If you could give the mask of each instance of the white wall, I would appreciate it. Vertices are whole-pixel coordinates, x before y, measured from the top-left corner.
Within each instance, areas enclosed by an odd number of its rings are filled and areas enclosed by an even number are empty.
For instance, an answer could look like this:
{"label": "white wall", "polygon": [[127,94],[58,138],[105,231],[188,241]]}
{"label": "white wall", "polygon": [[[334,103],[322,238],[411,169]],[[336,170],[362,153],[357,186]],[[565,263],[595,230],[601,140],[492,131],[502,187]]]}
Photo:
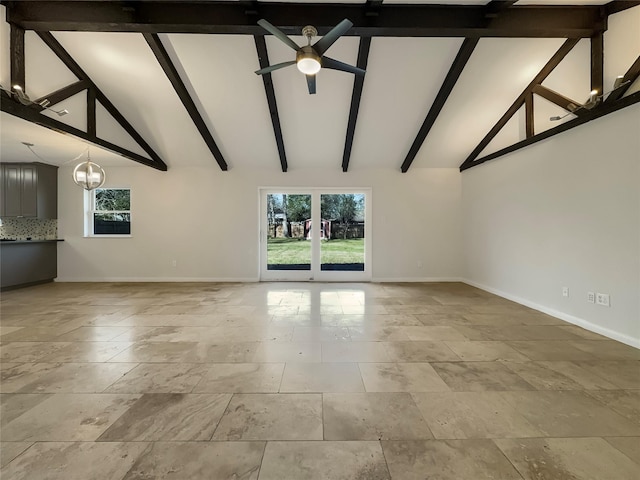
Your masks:
{"label": "white wall", "polygon": [[[640,346],[640,104],[627,108],[463,173],[463,220],[468,282],[635,346]],[[587,291],[610,293],[611,307],[605,307],[587,303]],[[562,286],[570,287],[570,297],[562,298]]]}
{"label": "white wall", "polygon": [[[313,187],[372,187],[373,280],[424,280],[461,278],[463,271],[461,232],[461,176],[457,169],[413,169],[408,174],[387,170],[341,173],[338,168],[317,170],[295,170],[285,174],[271,170],[233,170],[221,172],[212,158],[210,168],[194,167],[171,168],[167,173],[144,167],[112,167],[107,169],[107,187],[130,187],[132,191],[132,238],[83,238],[83,190],[72,183],[71,168],[59,168],[59,235],[66,241],[59,246],[58,281],[167,280],[257,280],[259,275],[259,244],[258,187],[308,186]],[[177,268],[170,265],[173,259],[177,259]]]}

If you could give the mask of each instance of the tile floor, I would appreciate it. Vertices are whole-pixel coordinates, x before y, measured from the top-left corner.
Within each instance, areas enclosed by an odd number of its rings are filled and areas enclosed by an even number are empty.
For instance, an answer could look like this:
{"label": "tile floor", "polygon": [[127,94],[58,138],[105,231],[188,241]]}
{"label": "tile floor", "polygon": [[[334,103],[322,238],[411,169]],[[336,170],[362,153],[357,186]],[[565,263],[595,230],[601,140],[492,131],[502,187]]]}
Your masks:
{"label": "tile floor", "polygon": [[1,295],[1,344],[0,477],[4,480],[85,479],[266,480],[336,479],[541,480],[637,480],[640,476],[640,351],[462,284],[69,284],[59,283],[6,292]]}

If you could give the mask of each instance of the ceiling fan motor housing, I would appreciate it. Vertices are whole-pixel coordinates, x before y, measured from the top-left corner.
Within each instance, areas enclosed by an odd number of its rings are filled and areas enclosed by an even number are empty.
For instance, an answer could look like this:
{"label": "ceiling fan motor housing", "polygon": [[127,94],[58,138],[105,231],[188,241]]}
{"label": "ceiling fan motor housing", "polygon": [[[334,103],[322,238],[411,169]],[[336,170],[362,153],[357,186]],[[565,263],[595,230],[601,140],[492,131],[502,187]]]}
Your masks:
{"label": "ceiling fan motor housing", "polygon": [[297,51],[296,56],[296,63],[304,59],[311,59],[321,63],[321,58],[315,51],[311,46],[303,46]]}

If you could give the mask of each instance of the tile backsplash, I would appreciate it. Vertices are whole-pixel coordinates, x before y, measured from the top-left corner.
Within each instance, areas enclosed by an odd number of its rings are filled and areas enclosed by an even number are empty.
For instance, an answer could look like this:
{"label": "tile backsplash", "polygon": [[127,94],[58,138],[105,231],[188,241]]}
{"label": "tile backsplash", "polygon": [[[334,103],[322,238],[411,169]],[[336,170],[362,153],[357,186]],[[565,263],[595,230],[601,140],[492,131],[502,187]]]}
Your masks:
{"label": "tile backsplash", "polygon": [[30,238],[34,240],[48,240],[57,238],[57,219],[18,218],[0,218],[0,238],[23,240]]}

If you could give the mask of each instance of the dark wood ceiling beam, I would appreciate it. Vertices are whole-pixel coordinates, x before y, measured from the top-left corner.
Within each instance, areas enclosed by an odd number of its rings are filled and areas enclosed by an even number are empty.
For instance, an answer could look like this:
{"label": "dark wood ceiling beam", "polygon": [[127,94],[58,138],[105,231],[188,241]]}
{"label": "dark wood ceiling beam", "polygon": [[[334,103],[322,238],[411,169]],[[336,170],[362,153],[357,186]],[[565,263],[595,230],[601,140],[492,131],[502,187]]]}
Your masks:
{"label": "dark wood ceiling beam", "polygon": [[383,4],[379,5],[308,3],[301,4],[260,2],[249,9],[244,2],[152,1],[137,2],[75,1],[56,1],[52,0],[13,2],[4,0],[8,10],[8,21],[28,30],[51,31],[91,31],[169,33],[205,33],[262,35],[263,31],[256,23],[256,15],[265,18],[289,35],[299,35],[300,29],[312,19],[321,36],[345,17],[355,24],[346,35],[359,36],[463,37],[468,38],[491,37],[544,37],[585,38],[606,30],[606,14],[599,6],[515,6],[501,11],[488,26],[486,20],[487,11],[483,5]]}
{"label": "dark wood ceiling beam", "polygon": [[413,142],[411,147],[404,160],[401,167],[401,172],[406,173],[410,167],[433,125],[436,121],[449,96],[456,84],[475,48],[479,40],[476,38],[471,39],[467,38],[463,42],[454,60],[426,117]]}
{"label": "dark wood ceiling beam", "polygon": [[636,6],[640,5],[640,0],[634,0],[630,1],[624,0],[613,0],[608,3],[604,5],[604,8],[607,16],[617,13]]}
{"label": "dark wood ceiling beam", "polygon": [[[276,143],[280,160],[282,172],[287,172],[288,168],[283,138],[278,111],[271,73],[262,74],[262,78],[265,90]],[[268,54],[264,36],[255,35],[254,37],[260,68],[266,68],[269,64]]]}
{"label": "dark wood ceiling beam", "polygon": [[460,166],[460,172],[513,152],[571,129],[596,119],[607,115],[635,104],[640,103],[640,92],[636,92],[628,96],[613,102],[607,103],[603,103],[591,110],[588,110],[586,115],[574,119],[521,141],[483,157],[470,164]]}
{"label": "dark wood ceiling beam", "polygon": [[535,85],[532,92],[559,106],[565,110],[573,113],[577,116],[583,115],[587,113],[587,109],[582,109],[582,104],[548,88],[541,85]]}
{"label": "dark wood ceiling beam", "polygon": [[[342,171],[347,173],[348,169],[357,121],[365,76],[355,75],[349,116],[342,162]],[[366,71],[371,42],[371,37],[362,37],[360,40],[357,61],[357,67]]]}
{"label": "dark wood ceiling beam", "polygon": [[525,100],[525,132],[526,138],[534,137],[535,133],[534,110],[533,92],[531,92],[526,95]]}
{"label": "dark wood ceiling beam", "polygon": [[534,89],[536,85],[540,85],[544,80],[575,46],[580,41],[577,39],[568,39],[552,57],[520,95],[506,112],[481,141],[462,164],[460,168],[466,167],[474,163],[477,157],[506,124],[515,113],[521,108],[525,101],[526,96]]}
{"label": "dark wood ceiling beam", "polygon": [[485,18],[494,18],[498,16],[502,12],[513,6],[518,0],[491,0],[485,7]]}
{"label": "dark wood ceiling beam", "polygon": [[617,100],[622,97],[631,86],[638,78],[640,75],[640,55],[638,57],[629,69],[624,75],[622,81],[623,85],[611,92],[606,98],[605,102],[613,102]]}
{"label": "dark wood ceiling beam", "polygon": [[14,85],[19,85],[26,94],[25,77],[25,30],[16,25],[11,24],[10,29],[10,78],[11,84],[7,87],[12,90]]}
{"label": "dark wood ceiling beam", "polygon": [[50,32],[36,32],[41,39],[56,55],[77,78],[88,83],[90,88],[95,91],[96,98],[119,124],[150,157],[153,164],[159,165],[158,169],[163,170],[168,169],[165,163],[160,157],[104,94],[71,56]]}
{"label": "dark wood ceiling beam", "polygon": [[602,95],[604,92],[603,88],[604,78],[604,37],[602,31],[592,37],[590,42],[591,48],[591,90],[597,92],[597,95]]}
{"label": "dark wood ceiling beam", "polygon": [[96,90],[93,88],[89,88],[87,92],[87,98],[86,96],[87,106],[87,133],[93,136],[97,136],[97,120],[96,111],[97,105]]}
{"label": "dark wood ceiling beam", "polygon": [[188,113],[204,141],[220,167],[224,171],[228,170],[228,166],[210,131],[186,87],[157,34],[144,33],[143,35],[148,44]]}
{"label": "dark wood ceiling beam", "polygon": [[75,137],[83,141],[112,152],[123,157],[158,170],[167,171],[167,166],[163,163],[158,162],[149,159],[129,150],[102,139],[50,117],[41,114],[38,109],[23,105],[12,98],[3,91],[0,93],[1,97],[0,106],[1,111],[38,125],[48,128],[57,132]]}
{"label": "dark wood ceiling beam", "polygon": [[39,103],[46,100],[49,102],[48,106],[52,106],[65,100],[90,87],[90,83],[86,80],[81,80],[50,93],[34,100],[34,103]]}

